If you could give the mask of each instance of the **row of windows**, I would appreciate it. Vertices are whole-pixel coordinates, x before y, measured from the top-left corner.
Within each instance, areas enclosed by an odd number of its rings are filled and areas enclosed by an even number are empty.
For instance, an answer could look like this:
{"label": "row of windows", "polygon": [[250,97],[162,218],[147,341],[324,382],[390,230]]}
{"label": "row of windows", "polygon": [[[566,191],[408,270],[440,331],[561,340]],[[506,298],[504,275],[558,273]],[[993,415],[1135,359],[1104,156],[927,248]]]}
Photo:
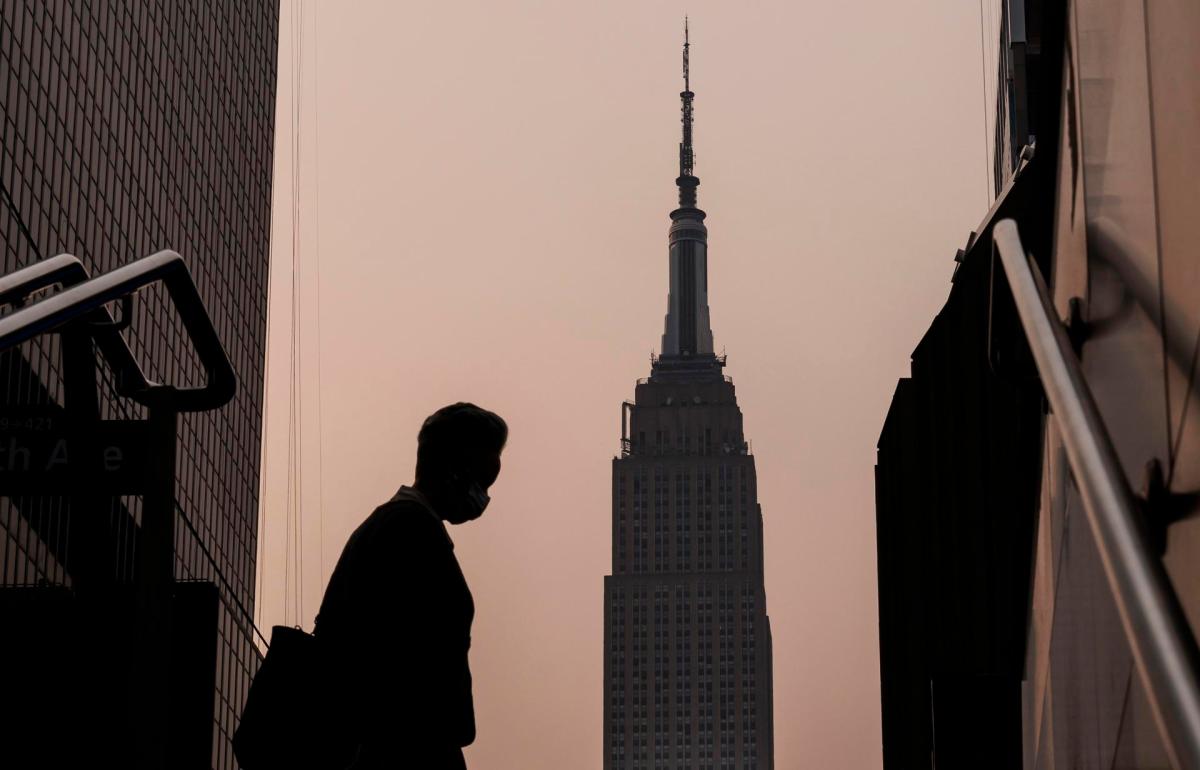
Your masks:
{"label": "row of windows", "polygon": [[702,433],[694,434],[685,424],[673,436],[669,429],[656,429],[652,435],[648,435],[646,431],[638,430],[629,440],[630,454],[639,455],[663,456],[672,455],[712,456],[729,455],[748,455],[749,448],[740,431],[723,430],[716,434],[711,427],[702,428]]}
{"label": "row of windows", "polygon": [[[748,480],[754,470],[721,465],[715,469],[697,469],[694,485],[691,470],[668,474],[662,466],[653,467],[653,484],[649,483],[647,468],[643,465],[631,473],[631,485],[627,484],[626,473],[618,471],[616,475],[614,523],[614,569],[616,573],[667,572],[748,569],[761,560],[761,546],[752,542],[751,516],[757,515],[757,508],[748,501]],[[652,493],[652,508],[646,508],[647,487]],[[693,489],[699,503],[693,506]],[[716,494],[714,499],[714,475],[716,479]],[[751,562],[752,549],[757,558]],[[649,549],[653,543],[653,560]]]}

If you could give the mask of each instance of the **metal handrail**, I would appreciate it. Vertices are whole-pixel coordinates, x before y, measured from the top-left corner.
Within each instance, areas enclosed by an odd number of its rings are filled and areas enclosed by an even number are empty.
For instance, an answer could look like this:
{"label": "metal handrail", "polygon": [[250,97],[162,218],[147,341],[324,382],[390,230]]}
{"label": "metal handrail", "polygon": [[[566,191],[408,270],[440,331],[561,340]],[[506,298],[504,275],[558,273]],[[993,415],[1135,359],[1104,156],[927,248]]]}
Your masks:
{"label": "metal handrail", "polygon": [[1161,561],[1147,543],[1138,524],[1135,500],[1063,326],[1057,319],[1051,299],[1039,270],[1023,249],[1015,221],[1006,218],[995,225],[992,233],[995,252],[999,254],[1049,405],[1059,424],[1065,451],[1075,479],[1136,666],[1173,765],[1182,770],[1200,770],[1200,677],[1192,634],[1181,614]]}
{"label": "metal handrail", "polygon": [[33,292],[59,284],[66,286],[74,285],[86,280],[90,277],[82,262],[75,256],[63,254],[42,260],[0,277],[0,305],[22,305]]}
{"label": "metal handrail", "polygon": [[[121,391],[143,405],[167,407],[175,411],[202,411],[217,408],[229,402],[236,392],[236,376],[183,258],[176,252],[164,250],[97,277],[82,281],[36,303],[0,318],[0,351],[93,314],[98,314],[97,343],[118,372]],[[105,307],[107,303],[128,297],[138,290],[159,281],[163,283],[182,320],[206,374],[206,384],[196,388],[182,388],[148,381],[117,329],[111,326],[112,318]],[[0,298],[10,303],[23,292],[29,293],[56,283],[67,283],[78,277],[82,264],[75,269],[70,262],[74,257],[63,255],[39,264],[0,279]]]}
{"label": "metal handrail", "polygon": [[[56,285],[67,288],[87,281],[91,277],[82,262],[74,255],[62,254],[35,263],[0,277],[0,306],[14,305],[22,308],[31,294]],[[156,385],[148,380],[107,308],[103,306],[92,311],[92,335],[116,375],[116,389],[119,395],[142,402],[142,395],[153,390]]]}

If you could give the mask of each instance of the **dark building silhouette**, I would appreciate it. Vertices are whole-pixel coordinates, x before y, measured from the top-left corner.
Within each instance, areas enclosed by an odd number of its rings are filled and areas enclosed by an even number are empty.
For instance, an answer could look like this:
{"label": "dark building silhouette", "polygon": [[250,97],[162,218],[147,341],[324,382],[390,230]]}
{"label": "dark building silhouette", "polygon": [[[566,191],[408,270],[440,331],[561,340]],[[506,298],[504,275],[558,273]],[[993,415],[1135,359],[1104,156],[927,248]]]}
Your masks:
{"label": "dark building silhouette", "polygon": [[[912,353],[912,374],[899,383],[879,439],[876,472],[880,657],[884,768],[1010,768],[1022,766],[1022,688],[1032,551],[1041,467],[1042,397],[1036,378],[997,363],[1003,358],[1027,360],[1021,328],[994,303],[991,225],[1007,216],[1019,220],[1026,247],[1045,261],[1052,239],[1062,48],[1060,8],[1041,13],[1043,3],[1003,0],[1001,39],[987,43],[1001,51],[993,111],[993,161],[995,203],[956,259],[948,301]],[[1026,26],[1013,36],[1009,6],[1038,6]],[[1036,157],[1026,148],[1036,140]]]}
{"label": "dark building silhouette", "polygon": [[[253,638],[253,619],[279,4],[270,2],[150,3],[2,0],[0,15],[0,272],[6,274],[58,253],[74,254],[94,276],[166,248],[184,255],[240,380],[235,401],[216,411],[184,414],[180,420],[176,467],[175,578],[199,584],[177,590],[207,606],[211,622],[188,631],[188,613],[177,613],[175,629],[185,639],[209,639],[200,655],[209,657],[211,767],[234,768],[229,739],[260,656]],[[0,569],[8,617],[54,617],[54,598],[68,604],[87,560],[100,580],[118,586],[132,580],[138,547],[142,498],[130,495],[107,498],[101,510],[72,510],[68,497],[0,497]],[[179,320],[161,287],[151,287],[136,296],[126,339],[152,380],[193,386],[204,379]],[[33,411],[55,415],[64,403],[62,354],[55,335],[46,335],[0,356],[4,418]],[[102,368],[99,411],[104,418],[142,419],[146,412],[130,400],[115,397],[111,373]],[[104,627],[82,626],[77,644],[122,631],[120,614],[101,617]],[[24,694],[0,687],[0,699],[19,711]],[[49,670],[36,676],[51,692],[64,676]],[[121,673],[140,665],[137,655],[109,662]],[[22,663],[5,656],[0,672]],[[50,725],[64,714],[50,711],[43,719]],[[90,523],[97,538],[79,534]],[[72,624],[58,615],[61,631]]]}
{"label": "dark building silhouette", "polygon": [[688,43],[684,42],[683,140],[680,146],[679,207],[670,214],[670,290],[661,355],[653,359],[650,377],[637,383],[634,402],[622,405],[622,454],[613,460],[612,574],[605,577],[604,702],[604,767],[608,770],[632,768],[773,768],[772,651],[763,574],[763,522],[757,495],[754,457],[746,440],[732,380],[723,374],[725,358],[714,353],[707,298],[707,254],[705,212],[697,208],[692,146],[692,93],[688,87]]}
{"label": "dark building silhouette", "polygon": [[[1197,688],[1195,628],[1200,612],[1200,422],[1188,406],[1197,396],[1200,277],[1194,266],[1200,224],[1193,215],[1200,166],[1194,106],[1200,98],[1200,70],[1195,40],[1200,14],[1193,4],[1132,4],[1116,0],[986,0],[1000,37],[987,42],[997,64],[992,92],[994,202],[947,270],[952,280],[946,302],[912,353],[912,375],[900,380],[879,438],[876,476],[883,759],[886,770],[1133,768],[1195,767],[1200,759],[1200,729],[1195,710],[1163,694]],[[1064,388],[1047,365],[1038,366],[1014,304],[1008,269],[993,252],[994,225],[1010,219],[1027,255],[1048,286],[1048,307],[1039,307],[1052,327],[1060,318],[1083,381]],[[1069,455],[1067,407],[1056,413],[1051,391],[1094,405],[1101,425],[1085,432],[1116,459],[1102,473]],[[1116,539],[1100,522],[1104,508],[1081,491],[1101,475],[1124,493],[1130,536],[1106,551]],[[1164,623],[1135,624],[1122,619],[1161,601]],[[1121,574],[1147,575],[1131,593]],[[1154,681],[1152,670],[1170,670],[1173,675]]]}

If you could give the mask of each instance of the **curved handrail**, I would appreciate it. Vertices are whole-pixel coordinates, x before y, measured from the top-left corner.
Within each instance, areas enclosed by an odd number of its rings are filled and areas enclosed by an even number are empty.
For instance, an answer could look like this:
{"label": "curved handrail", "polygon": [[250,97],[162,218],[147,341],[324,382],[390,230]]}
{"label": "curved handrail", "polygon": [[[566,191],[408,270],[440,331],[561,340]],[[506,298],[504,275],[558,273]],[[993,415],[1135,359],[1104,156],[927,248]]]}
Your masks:
{"label": "curved handrail", "polygon": [[[55,285],[67,288],[87,281],[90,276],[82,261],[73,255],[61,254],[35,263],[0,277],[0,306],[9,305],[23,306],[30,294]],[[116,375],[116,388],[119,395],[141,401],[142,394],[150,391],[157,385],[149,381],[129,348],[106,307],[100,307],[93,311],[96,323],[92,334]]]}
{"label": "curved handrail", "polygon": [[90,277],[86,269],[80,260],[72,255],[62,254],[32,264],[8,274],[0,276],[0,305],[22,305],[30,294],[60,283],[64,287],[81,283]]}
{"label": "curved handrail", "polygon": [[1174,768],[1200,770],[1200,669],[1197,664],[1195,642],[1177,604],[1162,563],[1148,545],[1138,524],[1135,500],[1062,324],[1057,320],[1050,295],[1039,271],[1024,251],[1015,221],[1005,218],[993,228],[994,251],[998,253],[1050,406],[1059,424],[1063,443],[1131,651]]}
{"label": "curved handrail", "polygon": [[[176,252],[164,250],[99,276],[75,284],[58,293],[0,319],[0,351],[93,313],[102,312],[111,323],[111,318],[104,306],[110,302],[129,296],[141,288],[162,281],[177,310],[206,373],[207,384],[197,388],[181,388],[147,381],[120,334],[114,329],[101,329],[97,334],[97,342],[119,372],[129,372],[133,380],[120,383],[124,394],[147,406],[162,406],[177,411],[201,411],[217,408],[229,402],[236,392],[236,376],[183,258]],[[25,287],[26,296],[41,281],[39,288],[69,281],[84,267],[73,268],[69,261],[78,259],[63,255],[44,261],[54,263],[40,270],[34,266],[0,280],[0,298],[10,302]]]}

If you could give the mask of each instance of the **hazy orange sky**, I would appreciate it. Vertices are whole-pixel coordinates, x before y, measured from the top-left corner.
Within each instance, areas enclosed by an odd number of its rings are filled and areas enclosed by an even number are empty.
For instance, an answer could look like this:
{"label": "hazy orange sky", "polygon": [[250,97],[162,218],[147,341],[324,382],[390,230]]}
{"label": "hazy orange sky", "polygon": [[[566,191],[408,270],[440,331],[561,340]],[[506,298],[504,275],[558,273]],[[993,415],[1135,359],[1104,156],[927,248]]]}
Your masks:
{"label": "hazy orange sky", "polygon": [[[618,449],[621,407],[659,343],[667,294],[667,213],[675,206],[682,18],[690,14],[699,205],[709,213],[709,295],[716,346],[726,351],[755,456],[765,525],[768,608],[774,632],[776,768],[880,768],[873,480],[876,440],[897,378],[907,374],[909,354],[947,295],[953,256],[988,206],[980,8],[962,0],[826,2],[559,2],[495,3],[285,2],[281,12],[270,348],[259,625],[313,622],[324,583],[350,530],[412,475],[416,431],[425,416],[446,403],[467,399],[499,412],[512,426],[504,467],[485,518],[451,532],[477,604],[472,656],[479,734],[466,756],[473,770],[601,768],[602,579],[610,567],[611,460]],[[303,522],[303,607],[286,553],[291,375],[289,348],[293,263],[300,297],[298,482]]]}

